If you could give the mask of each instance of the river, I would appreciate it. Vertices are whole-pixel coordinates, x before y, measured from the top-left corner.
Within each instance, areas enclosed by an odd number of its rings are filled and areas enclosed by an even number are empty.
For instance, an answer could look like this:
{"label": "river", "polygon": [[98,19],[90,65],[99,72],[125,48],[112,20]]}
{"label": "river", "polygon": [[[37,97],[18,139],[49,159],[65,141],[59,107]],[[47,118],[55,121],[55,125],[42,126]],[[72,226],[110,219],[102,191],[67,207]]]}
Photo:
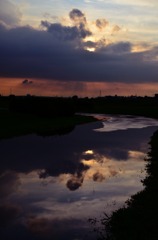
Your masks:
{"label": "river", "polygon": [[[143,117],[119,116],[105,115],[106,120],[78,126],[71,132],[65,135],[59,135],[44,137],[33,135],[24,136],[0,141],[0,232],[1,239],[6,240],[10,240],[14,239],[19,240],[48,240],[52,239],[63,240],[92,240],[96,238],[88,222],[88,218],[101,217],[104,211],[109,214],[123,205],[130,196],[143,189],[141,181],[145,176],[145,163],[144,159],[148,151],[148,143],[152,134],[158,129],[158,120]],[[101,114],[101,118],[105,117]]]}

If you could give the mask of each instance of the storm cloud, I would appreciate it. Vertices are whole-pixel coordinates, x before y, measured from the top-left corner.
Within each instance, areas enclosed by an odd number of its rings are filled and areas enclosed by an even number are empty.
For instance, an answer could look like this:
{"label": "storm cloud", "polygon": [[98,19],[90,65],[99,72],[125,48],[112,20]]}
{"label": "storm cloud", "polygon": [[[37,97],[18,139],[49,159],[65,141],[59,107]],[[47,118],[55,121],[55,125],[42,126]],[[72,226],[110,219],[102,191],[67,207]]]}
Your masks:
{"label": "storm cloud", "polygon": [[85,29],[83,24],[82,23],[79,27],[75,26],[70,27],[68,26],[63,26],[59,23],[56,23],[52,24],[47,21],[41,21],[41,26],[45,27],[49,33],[52,33],[54,37],[60,40],[65,40],[70,41],[78,39],[83,38],[83,39],[88,36],[91,35],[91,32]]}
{"label": "storm cloud", "polygon": [[[46,21],[41,21],[42,29],[35,29],[29,26],[17,27],[9,29],[2,25],[0,25],[0,50],[1,54],[0,59],[0,77],[11,77],[47,79],[65,81],[77,81],[82,82],[86,81],[93,82],[125,82],[129,83],[140,82],[157,82],[158,69],[156,59],[158,52],[156,47],[144,52],[132,52],[132,43],[128,42],[121,42],[105,45],[98,43],[100,42],[86,40],[86,37],[91,36],[92,32],[87,27],[87,23],[85,15],[80,10],[74,9],[69,13],[70,19],[74,21],[72,26],[66,26],[59,23],[50,23]],[[90,52],[85,49],[89,46],[97,46],[96,51]]]}

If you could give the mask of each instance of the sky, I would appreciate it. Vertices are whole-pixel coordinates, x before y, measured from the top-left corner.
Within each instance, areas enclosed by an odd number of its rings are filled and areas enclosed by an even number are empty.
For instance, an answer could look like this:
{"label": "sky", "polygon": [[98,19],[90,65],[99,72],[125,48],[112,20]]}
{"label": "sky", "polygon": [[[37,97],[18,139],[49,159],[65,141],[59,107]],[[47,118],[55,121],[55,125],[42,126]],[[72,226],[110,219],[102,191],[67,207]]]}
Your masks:
{"label": "sky", "polygon": [[0,94],[5,95],[13,94],[18,95],[24,95],[29,94],[43,96],[70,96],[77,95],[80,97],[95,97],[101,95],[120,95],[131,96],[129,95],[152,96],[158,92],[158,70],[157,66],[158,58],[158,20],[157,16],[158,8],[158,0],[95,0],[82,0],[78,1],[72,0],[0,0]]}

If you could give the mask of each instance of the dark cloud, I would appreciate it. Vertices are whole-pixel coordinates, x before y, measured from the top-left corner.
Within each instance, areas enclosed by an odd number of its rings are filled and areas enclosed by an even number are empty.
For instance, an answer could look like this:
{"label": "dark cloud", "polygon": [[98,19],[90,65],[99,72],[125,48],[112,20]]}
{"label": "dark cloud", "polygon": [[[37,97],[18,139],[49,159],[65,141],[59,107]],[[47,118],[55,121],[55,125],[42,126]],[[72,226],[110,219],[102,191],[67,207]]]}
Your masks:
{"label": "dark cloud", "polygon": [[0,3],[0,22],[5,25],[9,26],[13,26],[17,25],[20,21],[22,15],[20,11],[16,5],[12,2],[8,0],[1,0]]}
{"label": "dark cloud", "polygon": [[72,41],[78,39],[83,39],[88,36],[91,35],[91,32],[85,29],[83,25],[81,24],[79,27],[75,26],[70,27],[68,26],[63,26],[59,23],[56,23],[52,24],[47,21],[41,21],[41,26],[45,27],[49,33],[52,33],[54,37],[60,40],[64,41],[64,40],[68,41]]}
{"label": "dark cloud", "polygon": [[[34,29],[28,26],[8,29],[1,25],[0,28],[0,77],[11,77],[49,79],[64,81],[77,81],[82,82],[86,81],[111,82],[148,82],[150,81],[157,82],[157,77],[158,73],[157,62],[152,60],[157,58],[156,57],[158,53],[156,48],[146,52],[136,53],[132,53],[131,50],[132,44],[128,42],[121,42],[108,45],[104,45],[106,41],[100,41],[96,42],[83,40],[92,33],[88,30],[85,16],[80,10],[72,10],[70,14],[72,20],[73,18],[74,26],[64,26],[59,23],[50,23],[47,21],[42,21],[41,24],[46,29],[40,30]],[[96,47],[96,52],[89,52],[83,49],[88,48]]]}
{"label": "dark cloud", "polygon": [[[0,28],[0,32],[1,36],[0,41],[0,50],[1,54],[0,59],[0,77],[22,77],[26,76],[30,78],[41,78],[54,79],[64,81],[91,81],[140,82],[157,81],[158,68],[156,63],[152,61],[144,61],[145,53],[134,53],[126,52],[130,47],[130,43],[127,44],[121,43],[114,44],[97,50],[99,52],[88,52],[80,48],[77,49],[76,42],[70,43],[70,41],[65,41],[64,38],[71,38],[77,36],[78,32],[74,35],[72,29],[65,34],[66,29],[59,25],[58,25],[61,30],[56,33],[50,34],[48,31],[41,31],[33,29],[29,27],[21,27],[9,30],[7,30],[3,27]],[[153,49],[152,54],[157,54]],[[151,57],[149,50],[148,56]],[[92,43],[86,43],[92,45]],[[122,50],[123,54],[120,54]]]}
{"label": "dark cloud", "polygon": [[128,158],[128,153],[126,149],[125,147],[125,149],[121,148],[117,147],[119,148],[115,147],[117,148],[113,149],[108,148],[107,151],[107,155],[110,159],[111,156],[114,156],[112,157],[118,160],[127,160]]}
{"label": "dark cloud", "polygon": [[5,171],[7,172],[3,172],[0,176],[0,189],[1,189],[0,193],[0,197],[1,201],[5,198],[5,199],[11,194],[17,190],[20,185],[20,182],[19,177],[17,173],[13,171]]}
{"label": "dark cloud", "polygon": [[78,189],[78,188],[82,186],[83,182],[83,177],[78,178],[78,177],[73,176],[72,178],[68,180],[66,186],[70,189],[68,190],[74,191]]}
{"label": "dark cloud", "polygon": [[71,176],[72,177],[68,180],[66,186],[70,189],[68,190],[74,191],[78,189],[78,188],[82,186],[84,179],[84,175],[85,177],[86,172],[89,168],[89,167],[81,163],[80,163],[77,168],[75,174]]}
{"label": "dark cloud", "polygon": [[53,220],[50,222],[51,221],[45,218],[40,218],[30,217],[27,222],[27,226],[29,229],[29,230],[38,235],[42,235],[46,237],[52,232],[52,227],[53,229],[54,222]]}
{"label": "dark cloud", "polygon": [[[87,221],[82,220],[73,218],[71,219],[66,218],[64,219],[59,219],[57,218],[51,219],[36,217],[30,217],[27,222],[27,228],[33,233],[37,236],[40,236],[41,239],[58,239],[60,240],[65,239],[65,235],[66,237],[66,239],[77,239],[83,239],[84,235],[85,236],[88,225]],[[77,237],[76,235],[77,232]],[[59,230],[60,228],[60,232]]]}
{"label": "dark cloud", "polygon": [[104,51],[109,54],[114,55],[114,54],[117,55],[130,54],[132,48],[132,44],[128,42],[120,42],[115,44],[113,43],[114,44],[109,44],[109,45],[100,49],[100,51]]}
{"label": "dark cloud", "polygon": [[0,205],[0,227],[5,227],[11,224],[19,217],[22,210],[21,209],[19,206],[8,204],[3,204],[5,205]]}
{"label": "dark cloud", "polygon": [[95,23],[98,29],[99,28],[101,30],[105,28],[109,23],[106,19],[97,19]]}
{"label": "dark cloud", "polygon": [[80,23],[81,22],[86,23],[86,19],[85,14],[78,9],[72,9],[74,10],[70,11],[69,15],[70,19],[78,23],[79,22]]}
{"label": "dark cloud", "polygon": [[117,25],[114,25],[112,29],[112,33],[115,33],[120,31],[121,29],[122,28]]}
{"label": "dark cloud", "polygon": [[26,79],[22,81],[22,84],[26,85],[31,84],[34,82],[32,81],[28,81],[30,80]]}
{"label": "dark cloud", "polygon": [[[85,220],[74,218],[60,218],[54,218],[40,217],[36,216],[33,214],[24,217],[20,223],[20,219],[21,209],[17,206],[7,204],[0,207],[0,233],[1,239],[11,240],[13,239],[36,240],[34,239],[48,240],[55,239],[62,240],[66,238],[72,240],[77,238],[82,239],[87,235],[87,228],[89,227],[87,220]],[[90,238],[87,236],[87,239],[93,239],[95,238]]]}
{"label": "dark cloud", "polygon": [[87,41],[83,43],[83,46],[87,48],[94,48],[98,45],[94,42],[92,41]]}
{"label": "dark cloud", "polygon": [[97,182],[103,182],[101,181],[105,180],[105,178],[103,174],[98,172],[97,172],[93,174],[93,180]]}
{"label": "dark cloud", "polygon": [[83,38],[84,39],[85,38],[92,35],[92,32],[90,30],[86,29],[84,24],[82,22],[79,26],[79,31],[82,39]]}
{"label": "dark cloud", "polygon": [[75,26],[77,26],[78,29],[80,33],[81,37],[82,38],[84,39],[85,38],[92,35],[92,32],[88,29],[87,22],[86,18],[84,13],[83,13],[78,9],[73,9],[69,14],[70,19],[74,22]]}
{"label": "dark cloud", "polygon": [[116,170],[110,169],[110,172],[111,176],[116,176],[118,173]]}
{"label": "dark cloud", "polygon": [[77,39],[79,36],[79,32],[77,28],[78,27],[69,27],[63,26],[59,23],[56,23],[52,24],[46,21],[41,21],[41,25],[47,29],[47,31],[53,34],[53,37],[62,41],[64,40],[71,41]]}
{"label": "dark cloud", "polygon": [[46,19],[50,19],[56,21],[58,21],[58,16],[51,15],[50,13],[46,12],[43,14],[43,17]]}
{"label": "dark cloud", "polygon": [[79,39],[83,39],[87,37],[88,36],[92,35],[91,31],[87,28],[87,24],[86,19],[84,15],[81,11],[77,9],[73,9],[69,14],[71,20],[73,21],[74,25],[75,26],[63,26],[62,24],[58,23],[51,23],[47,21],[41,21],[41,26],[45,28],[49,33],[53,34],[53,37],[58,39],[62,41],[73,41]]}

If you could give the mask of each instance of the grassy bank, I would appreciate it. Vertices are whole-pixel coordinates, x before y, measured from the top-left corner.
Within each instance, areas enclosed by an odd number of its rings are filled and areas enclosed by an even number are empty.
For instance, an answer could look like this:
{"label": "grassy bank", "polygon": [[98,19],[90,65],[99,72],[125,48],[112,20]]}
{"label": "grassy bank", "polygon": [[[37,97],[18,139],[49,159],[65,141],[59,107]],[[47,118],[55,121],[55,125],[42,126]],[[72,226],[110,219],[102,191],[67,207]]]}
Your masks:
{"label": "grassy bank", "polygon": [[16,136],[24,135],[33,133],[44,136],[56,134],[63,134],[69,132],[74,129],[76,125],[90,122],[95,121],[96,121],[96,119],[90,116],[85,116],[77,115],[66,117],[42,117],[30,114],[26,114],[16,113],[11,112],[7,109],[1,109],[0,112],[0,139],[6,138],[10,138]]}
{"label": "grassy bank", "polygon": [[77,97],[67,98],[45,97],[23,96],[19,97],[15,96],[5,97],[0,96],[0,139],[10,137],[35,133],[43,136],[57,134],[63,134],[69,132],[77,125],[83,123],[90,122],[96,120],[92,117],[84,116],[76,116],[75,112],[95,113],[112,114],[124,114],[142,116],[158,118],[158,98],[140,97],[135,98],[131,97],[104,97],[91,99],[87,98],[81,99]]}

